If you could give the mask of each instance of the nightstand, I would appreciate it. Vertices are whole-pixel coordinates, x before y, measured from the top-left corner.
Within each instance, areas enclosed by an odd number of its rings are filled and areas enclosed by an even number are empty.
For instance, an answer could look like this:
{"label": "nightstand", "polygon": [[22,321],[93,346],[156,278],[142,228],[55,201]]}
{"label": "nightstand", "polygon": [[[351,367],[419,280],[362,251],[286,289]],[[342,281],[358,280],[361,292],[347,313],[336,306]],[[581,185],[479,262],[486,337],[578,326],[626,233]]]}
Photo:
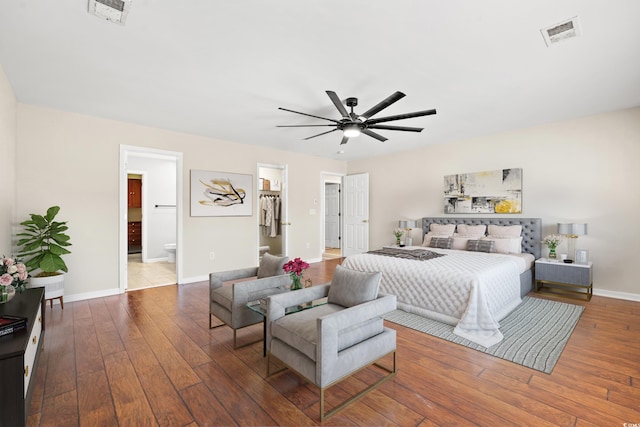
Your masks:
{"label": "nightstand", "polygon": [[535,263],[535,291],[537,292],[564,296],[589,301],[592,296],[592,263],[583,264],[571,263],[565,263],[540,257]]}

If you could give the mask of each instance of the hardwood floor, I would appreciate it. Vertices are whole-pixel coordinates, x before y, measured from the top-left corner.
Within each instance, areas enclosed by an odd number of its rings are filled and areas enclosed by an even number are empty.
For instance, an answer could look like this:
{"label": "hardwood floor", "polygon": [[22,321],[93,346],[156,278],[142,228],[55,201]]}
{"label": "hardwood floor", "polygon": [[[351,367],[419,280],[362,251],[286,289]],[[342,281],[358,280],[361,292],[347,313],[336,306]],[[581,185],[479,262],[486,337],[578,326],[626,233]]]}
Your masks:
{"label": "hardwood floor", "polygon": [[[208,330],[208,283],[182,286],[170,286],[133,291],[122,295],[70,303],[46,310],[45,347],[37,373],[28,424],[32,426],[219,426],[318,425],[319,392],[288,371],[266,380],[261,342],[238,350],[232,350],[232,331],[226,327]],[[585,306],[585,310],[553,372],[549,375],[387,322],[398,332],[398,375],[323,423],[327,425],[375,425],[426,426],[445,425],[622,426],[626,423],[640,423],[640,303],[594,296]],[[373,368],[363,371],[328,391],[328,406],[372,382],[378,374]],[[312,265],[306,273],[316,284],[329,281],[338,259]],[[253,339],[262,334],[262,326],[258,325],[239,331],[239,341]]]}

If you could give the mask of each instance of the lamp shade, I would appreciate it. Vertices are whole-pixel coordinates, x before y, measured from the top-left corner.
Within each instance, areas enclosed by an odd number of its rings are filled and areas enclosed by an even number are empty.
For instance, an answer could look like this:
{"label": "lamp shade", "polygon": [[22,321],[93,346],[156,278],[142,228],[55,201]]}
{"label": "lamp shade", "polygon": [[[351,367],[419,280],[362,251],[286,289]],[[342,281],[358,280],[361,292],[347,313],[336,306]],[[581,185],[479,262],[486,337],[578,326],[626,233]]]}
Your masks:
{"label": "lamp shade", "polygon": [[558,229],[557,227],[558,234],[577,236],[582,235],[587,235],[587,223],[558,223]]}
{"label": "lamp shade", "polygon": [[417,227],[417,221],[415,220],[400,220],[399,223],[399,228],[408,229],[418,228]]}

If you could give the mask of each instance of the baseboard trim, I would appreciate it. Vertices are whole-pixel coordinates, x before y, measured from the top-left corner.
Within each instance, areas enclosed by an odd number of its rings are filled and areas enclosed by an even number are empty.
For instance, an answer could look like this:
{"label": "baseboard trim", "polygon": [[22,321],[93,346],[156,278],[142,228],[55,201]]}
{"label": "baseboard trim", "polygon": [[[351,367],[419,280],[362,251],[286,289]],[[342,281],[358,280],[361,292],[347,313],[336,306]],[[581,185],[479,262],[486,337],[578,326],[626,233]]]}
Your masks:
{"label": "baseboard trim", "polygon": [[624,292],[612,291],[593,288],[593,295],[601,296],[606,297],[625,300],[636,301],[640,301],[640,294],[636,294]]}

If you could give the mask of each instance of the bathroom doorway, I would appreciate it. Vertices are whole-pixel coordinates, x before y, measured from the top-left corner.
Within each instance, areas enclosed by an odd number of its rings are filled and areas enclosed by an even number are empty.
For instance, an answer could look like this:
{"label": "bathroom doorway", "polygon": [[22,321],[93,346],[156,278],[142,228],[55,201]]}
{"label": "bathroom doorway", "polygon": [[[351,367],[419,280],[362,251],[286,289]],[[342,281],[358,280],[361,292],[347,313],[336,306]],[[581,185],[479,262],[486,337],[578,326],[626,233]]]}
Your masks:
{"label": "bathroom doorway", "polygon": [[182,259],[180,255],[181,227],[181,188],[182,153],[171,152],[140,147],[121,146],[121,202],[120,287],[121,291],[138,289],[180,283]]}

